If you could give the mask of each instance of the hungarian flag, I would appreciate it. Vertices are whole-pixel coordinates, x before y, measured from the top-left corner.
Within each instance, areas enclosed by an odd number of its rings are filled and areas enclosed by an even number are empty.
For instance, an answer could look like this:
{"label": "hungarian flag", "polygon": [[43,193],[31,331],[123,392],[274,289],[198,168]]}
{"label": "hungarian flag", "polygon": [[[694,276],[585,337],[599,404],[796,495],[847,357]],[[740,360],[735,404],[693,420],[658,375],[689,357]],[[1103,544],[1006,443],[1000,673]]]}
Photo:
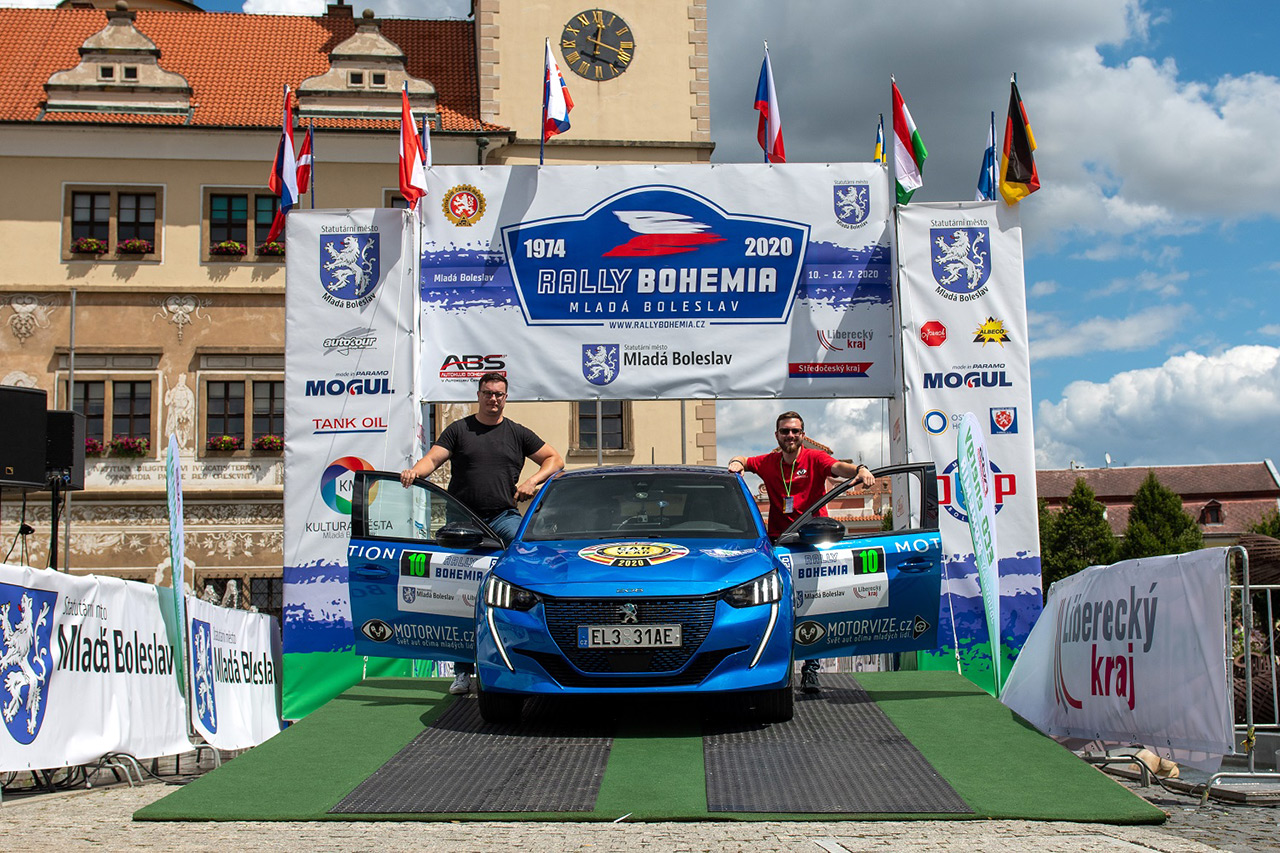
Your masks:
{"label": "hungarian flag", "polygon": [[777,163],[785,163],[785,153],[781,118],[767,45],[755,96],[754,109],[760,112],[758,123],[758,141],[764,152],[766,162]]}
{"label": "hungarian flag", "polygon": [[289,88],[286,83],[284,87],[284,96],[282,134],[277,150],[268,184],[269,189],[279,196],[279,204],[269,232],[263,242],[274,242],[284,230],[286,215],[297,202],[299,195],[297,176],[298,168],[294,148]]}
{"label": "hungarian flag", "polygon": [[308,192],[311,183],[313,159],[313,124],[309,128],[297,158],[297,184],[299,194]]}
{"label": "hungarian flag", "polygon": [[1015,80],[1011,80],[1011,95],[1005,131],[999,186],[1000,192],[1007,204],[1014,205],[1040,188],[1038,176],[1032,153],[1037,148]]}
{"label": "hungarian flag", "polygon": [[895,81],[891,77],[893,109],[894,149],[897,201],[901,204],[908,203],[914,191],[923,185],[922,172],[928,153],[917,128],[909,112]]}
{"label": "hungarian flag", "polygon": [[569,114],[574,105],[566,84],[553,56],[548,38],[545,42],[545,60],[543,114],[544,120],[543,143],[552,136],[563,133],[570,128]]}
{"label": "hungarian flag", "polygon": [[427,192],[422,145],[412,113],[409,101],[406,82],[402,89],[402,113],[400,133],[399,172],[399,182],[401,194],[407,203],[410,210],[417,211],[420,199],[426,196]]}

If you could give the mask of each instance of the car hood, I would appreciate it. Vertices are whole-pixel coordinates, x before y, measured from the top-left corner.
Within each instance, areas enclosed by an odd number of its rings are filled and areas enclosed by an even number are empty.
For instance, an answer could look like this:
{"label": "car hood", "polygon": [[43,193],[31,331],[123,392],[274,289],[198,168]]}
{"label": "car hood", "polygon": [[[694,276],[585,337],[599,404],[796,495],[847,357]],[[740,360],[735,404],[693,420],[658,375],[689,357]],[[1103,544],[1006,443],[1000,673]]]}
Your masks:
{"label": "car hood", "polygon": [[775,565],[767,540],[703,539],[661,539],[578,540],[551,542],[515,542],[493,570],[498,576],[514,584],[551,595],[585,596],[618,594],[620,585],[630,594],[661,595],[700,595],[727,589],[768,572]]}

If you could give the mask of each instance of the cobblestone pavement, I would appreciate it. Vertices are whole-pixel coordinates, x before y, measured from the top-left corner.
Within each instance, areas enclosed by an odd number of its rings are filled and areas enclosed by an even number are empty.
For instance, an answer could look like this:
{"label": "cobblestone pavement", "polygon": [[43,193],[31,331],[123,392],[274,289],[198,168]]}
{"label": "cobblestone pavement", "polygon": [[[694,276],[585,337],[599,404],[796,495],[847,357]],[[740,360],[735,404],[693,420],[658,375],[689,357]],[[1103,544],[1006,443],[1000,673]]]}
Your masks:
{"label": "cobblestone pavement", "polygon": [[1280,807],[1226,804],[1212,800],[1201,808],[1198,798],[1164,791],[1157,786],[1143,787],[1136,782],[1122,779],[1119,781],[1166,813],[1170,819],[1156,830],[1183,839],[1198,841],[1217,849],[1239,853],[1263,853],[1267,851],[1280,851]]}

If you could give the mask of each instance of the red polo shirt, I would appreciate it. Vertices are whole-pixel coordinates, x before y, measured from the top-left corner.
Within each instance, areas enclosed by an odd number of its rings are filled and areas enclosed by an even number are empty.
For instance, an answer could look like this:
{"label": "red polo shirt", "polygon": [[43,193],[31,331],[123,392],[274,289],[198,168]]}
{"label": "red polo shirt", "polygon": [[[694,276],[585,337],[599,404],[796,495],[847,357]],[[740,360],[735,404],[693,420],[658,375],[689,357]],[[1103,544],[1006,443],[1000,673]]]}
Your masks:
{"label": "red polo shirt", "polygon": [[[793,464],[783,463],[781,450],[776,449],[767,454],[751,457],[746,460],[745,470],[755,473],[763,480],[770,504],[767,527],[768,536],[774,540],[793,522],[826,493],[825,484],[836,459],[828,454],[808,447],[801,447]],[[789,493],[793,500],[793,510],[789,513],[785,512],[785,500]],[[817,514],[823,516],[827,515],[824,507]]]}

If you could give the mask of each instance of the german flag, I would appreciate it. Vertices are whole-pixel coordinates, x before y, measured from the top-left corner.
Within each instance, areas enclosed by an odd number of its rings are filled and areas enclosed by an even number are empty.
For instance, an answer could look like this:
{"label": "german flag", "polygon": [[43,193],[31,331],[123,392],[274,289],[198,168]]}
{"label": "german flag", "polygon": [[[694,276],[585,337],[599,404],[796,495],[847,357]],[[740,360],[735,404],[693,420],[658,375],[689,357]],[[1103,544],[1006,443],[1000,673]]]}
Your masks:
{"label": "german flag", "polygon": [[1011,80],[1011,95],[1004,137],[999,186],[1000,192],[1007,204],[1015,205],[1023,198],[1038,190],[1040,185],[1032,153],[1037,148],[1015,80]]}

